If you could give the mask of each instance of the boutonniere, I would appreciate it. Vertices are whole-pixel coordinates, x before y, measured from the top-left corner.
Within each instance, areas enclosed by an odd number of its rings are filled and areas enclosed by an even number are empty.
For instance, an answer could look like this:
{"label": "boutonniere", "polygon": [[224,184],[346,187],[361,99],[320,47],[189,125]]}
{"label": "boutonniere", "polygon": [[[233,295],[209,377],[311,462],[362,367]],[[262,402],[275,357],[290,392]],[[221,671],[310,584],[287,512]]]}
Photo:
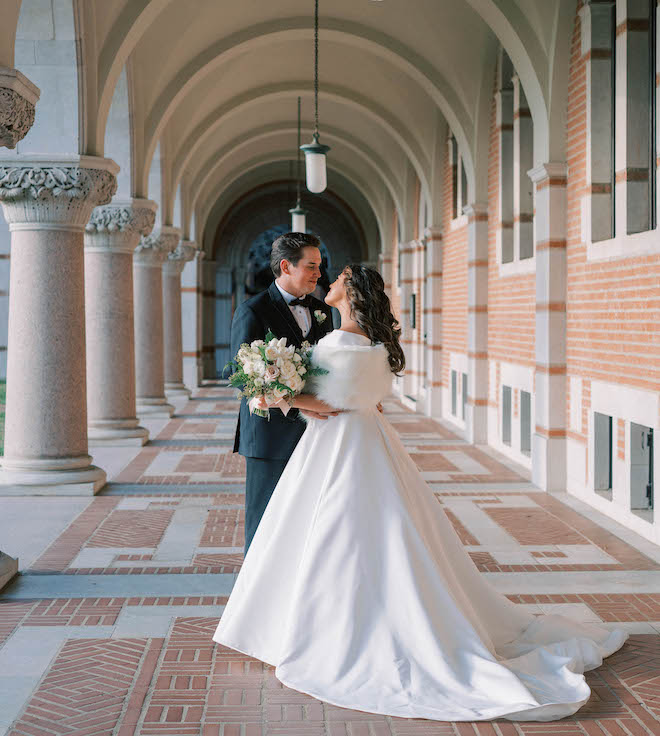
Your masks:
{"label": "boutonniere", "polygon": [[317,321],[319,325],[323,323],[326,320],[327,316],[322,310],[315,310],[314,312],[314,316]]}

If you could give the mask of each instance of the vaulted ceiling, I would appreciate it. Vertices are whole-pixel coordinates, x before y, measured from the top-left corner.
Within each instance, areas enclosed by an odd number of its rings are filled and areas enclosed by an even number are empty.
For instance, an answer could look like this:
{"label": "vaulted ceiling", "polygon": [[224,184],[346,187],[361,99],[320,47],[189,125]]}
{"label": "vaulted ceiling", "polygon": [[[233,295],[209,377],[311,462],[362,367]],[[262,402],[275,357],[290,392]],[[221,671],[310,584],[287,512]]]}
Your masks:
{"label": "vaulted ceiling", "polygon": [[[80,152],[120,159],[121,137],[111,132],[119,79],[126,74],[131,142],[123,158],[130,154],[130,187],[132,196],[157,196],[167,221],[178,205],[188,223],[195,213],[198,240],[211,216],[216,224],[225,216],[217,210],[239,181],[249,181],[250,189],[267,183],[276,165],[286,166],[296,153],[296,97],[302,96],[303,140],[310,139],[313,126],[313,0],[73,0],[55,0],[55,7],[70,4],[82,51]],[[333,193],[357,212],[368,203],[382,236],[393,211],[407,223],[411,181],[417,180],[433,223],[443,196],[438,166],[444,153],[448,125],[456,137],[464,157],[472,197],[485,195],[488,112],[492,99],[494,68],[500,43],[505,47],[520,76],[534,116],[536,159],[550,160],[561,141],[555,142],[548,128],[563,115],[565,92],[558,80],[576,0],[327,0],[320,2],[320,140],[332,147],[328,160]],[[29,38],[29,18],[48,0],[24,0],[18,38]],[[163,171],[161,192],[153,192],[151,174],[155,155]],[[11,23],[20,0],[5,0],[2,13]],[[5,59],[12,39],[5,29],[0,34]],[[204,239],[212,247],[214,232]]]}

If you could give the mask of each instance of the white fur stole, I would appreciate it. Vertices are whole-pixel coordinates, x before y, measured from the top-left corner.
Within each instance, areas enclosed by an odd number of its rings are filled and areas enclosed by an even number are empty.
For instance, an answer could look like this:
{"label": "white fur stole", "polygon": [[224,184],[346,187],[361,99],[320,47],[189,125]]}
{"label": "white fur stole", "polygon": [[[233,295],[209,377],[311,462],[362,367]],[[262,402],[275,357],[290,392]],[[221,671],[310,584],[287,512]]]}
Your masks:
{"label": "white fur stole", "polygon": [[313,348],[312,364],[328,371],[327,374],[311,377],[304,390],[313,393],[321,400],[338,409],[355,410],[373,408],[391,393],[393,376],[389,365],[387,351],[384,345],[380,344],[368,346],[344,345],[332,345],[320,343]]}

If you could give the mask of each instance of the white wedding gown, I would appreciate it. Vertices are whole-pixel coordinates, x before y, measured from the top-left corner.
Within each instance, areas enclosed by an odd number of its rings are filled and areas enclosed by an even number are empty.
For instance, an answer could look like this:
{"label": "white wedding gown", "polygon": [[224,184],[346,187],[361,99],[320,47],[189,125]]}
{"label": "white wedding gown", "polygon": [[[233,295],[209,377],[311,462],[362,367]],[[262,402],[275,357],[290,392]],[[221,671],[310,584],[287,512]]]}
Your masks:
{"label": "white wedding gown", "polygon": [[[498,593],[478,572],[436,499],[386,419],[375,408],[349,412],[327,420],[311,420],[269,501],[213,640],[275,666],[275,675],[284,685],[334,705],[398,717],[456,721],[484,720],[500,717],[516,720],[553,720],[575,713],[589,698],[590,690],[582,673],[595,667],[624,644],[628,634],[554,615],[535,616]],[[320,342],[339,346],[369,344],[368,338],[336,330]]]}

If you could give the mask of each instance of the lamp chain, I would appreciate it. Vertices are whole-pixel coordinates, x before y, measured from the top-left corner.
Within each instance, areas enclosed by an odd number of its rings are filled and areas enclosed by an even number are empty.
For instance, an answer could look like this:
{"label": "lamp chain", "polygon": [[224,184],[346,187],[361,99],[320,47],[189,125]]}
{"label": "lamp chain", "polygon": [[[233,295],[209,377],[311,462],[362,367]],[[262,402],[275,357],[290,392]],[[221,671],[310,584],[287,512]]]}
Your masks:
{"label": "lamp chain", "polygon": [[297,155],[297,170],[296,174],[297,184],[297,202],[296,207],[299,208],[301,199],[301,122],[301,98],[299,95],[297,103],[298,107],[298,125],[297,134],[298,138]]}
{"label": "lamp chain", "polygon": [[318,86],[319,88],[318,79],[318,24],[318,14],[319,0],[315,0],[315,26],[314,33],[315,55],[315,78],[314,83],[315,105],[315,137],[318,137]]}

